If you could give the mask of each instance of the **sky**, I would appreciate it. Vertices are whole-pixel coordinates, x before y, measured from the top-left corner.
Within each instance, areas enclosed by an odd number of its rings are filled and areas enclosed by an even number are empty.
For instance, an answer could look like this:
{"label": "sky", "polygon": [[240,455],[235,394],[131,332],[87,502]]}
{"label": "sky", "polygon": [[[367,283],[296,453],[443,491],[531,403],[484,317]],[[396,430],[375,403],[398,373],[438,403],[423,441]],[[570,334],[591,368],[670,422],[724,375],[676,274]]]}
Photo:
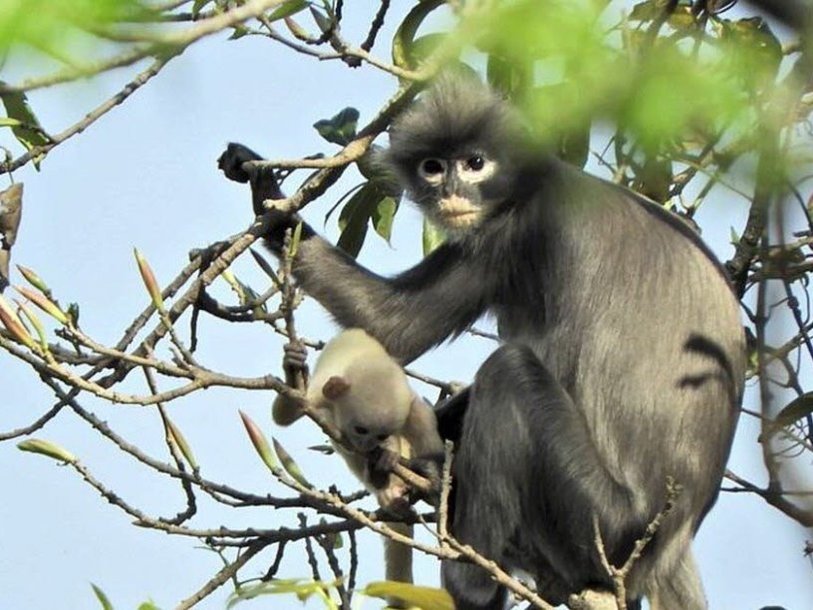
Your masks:
{"label": "sky", "polygon": [[[363,125],[398,87],[394,78],[367,66],[354,70],[338,62],[317,62],[263,39],[247,37],[231,42],[220,36],[201,42],[171,62],[159,76],[78,137],[58,147],[35,173],[29,166],[14,175],[25,184],[24,215],[12,261],[36,269],[62,302],[79,301],[83,330],[101,342],[113,343],[148,301],[133,260],[133,246],[144,252],[160,282],[167,283],[187,261],[187,252],[243,230],[253,221],[247,187],[224,180],[215,163],[228,141],[242,142],[268,157],[287,158],[337,150],[320,138],[311,125],[347,106],[359,108]],[[125,514],[107,503],[72,471],[40,456],[19,452],[13,442],[0,445],[0,610],[79,609],[99,607],[88,584],[94,582],[106,592],[117,609],[135,608],[148,598],[166,610],[194,592],[221,566],[220,559],[195,541],[133,527]],[[812,536],[758,498],[745,494],[723,494],[698,534],[696,552],[711,608],[739,610],[779,604],[790,610],[809,610],[813,596],[813,566],[801,555],[805,539]],[[280,491],[252,450],[236,412],[242,408],[288,448],[314,483],[336,483],[349,492],[358,488],[338,458],[322,456],[306,450],[324,438],[305,421],[287,429],[273,429],[270,418],[271,393],[210,389],[170,404],[170,415],[194,448],[204,476],[258,493]],[[148,473],[66,411],[36,436],[54,441],[76,454],[99,479],[151,514],[172,515],[183,507],[183,497],[169,479]],[[201,316],[198,359],[209,368],[247,376],[280,373],[281,341],[262,326],[229,324]],[[134,70],[120,70],[89,81],[32,93],[29,98],[44,127],[58,132],[117,91],[136,74]],[[25,425],[46,411],[55,401],[30,368],[0,353],[0,432]],[[420,218],[410,206],[403,204],[396,219],[391,245],[371,233],[359,259],[379,273],[395,273],[420,259]],[[83,395],[80,401],[138,446],[165,460],[160,419],[151,408],[107,404]],[[423,357],[412,366],[436,378],[468,381],[496,344],[485,338],[465,337]],[[719,193],[700,219],[706,239],[721,259],[730,257],[729,226],[742,226],[746,205]],[[206,502],[192,524],[201,527],[220,525],[270,527],[295,523],[295,516],[262,509],[229,510]],[[765,480],[753,419],[742,418],[730,464],[737,473],[761,484]],[[323,216],[340,195],[360,180],[350,171],[337,186],[305,210],[305,219],[334,242],[337,236],[335,217],[323,224]],[[296,317],[302,334],[327,340],[337,330],[318,306],[308,301]],[[381,546],[373,536],[363,538],[361,583],[382,577]],[[280,577],[306,577],[309,573],[300,548],[294,548],[280,569]],[[362,37],[371,13],[361,6],[349,6],[345,31]],[[47,68],[41,63],[8,62],[1,77],[12,82]],[[260,288],[266,287],[250,256],[243,256],[234,267],[235,274]],[[438,584],[437,564],[422,557],[417,574],[421,584]],[[273,559],[273,550],[256,558],[243,573],[261,575]],[[299,607],[294,598],[246,602],[245,607]],[[229,592],[226,586],[198,606],[207,609],[223,608]],[[375,51],[385,57],[392,30],[388,24]],[[409,2],[393,2],[393,15],[402,15]],[[134,374],[125,389],[144,391]],[[215,293],[226,301],[230,293],[223,282]],[[415,383],[417,389],[434,400],[433,389]],[[6,134],[0,134],[0,144],[13,145]],[[188,334],[188,315],[178,327]],[[751,392],[745,406],[758,407]]]}

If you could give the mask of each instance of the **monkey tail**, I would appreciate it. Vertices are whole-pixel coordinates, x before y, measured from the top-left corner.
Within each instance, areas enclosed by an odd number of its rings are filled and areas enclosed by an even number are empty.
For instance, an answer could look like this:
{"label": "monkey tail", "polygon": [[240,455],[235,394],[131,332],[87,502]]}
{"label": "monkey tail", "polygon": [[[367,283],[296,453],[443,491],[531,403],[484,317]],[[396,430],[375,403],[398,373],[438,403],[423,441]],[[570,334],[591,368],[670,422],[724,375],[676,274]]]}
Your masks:
{"label": "monkey tail", "polygon": [[[385,572],[386,580],[413,584],[413,557],[412,548],[388,538],[384,538]],[[390,522],[386,524],[396,532],[410,538],[414,538],[414,526],[410,524]],[[396,598],[388,598],[388,605],[393,608],[406,608],[410,606]]]}
{"label": "monkey tail", "polygon": [[707,610],[707,602],[693,556],[692,550],[686,541],[679,535],[670,545],[682,550],[682,554],[672,561],[668,561],[671,549],[665,549],[658,561],[648,576],[645,586],[645,594],[649,601],[651,610]]}

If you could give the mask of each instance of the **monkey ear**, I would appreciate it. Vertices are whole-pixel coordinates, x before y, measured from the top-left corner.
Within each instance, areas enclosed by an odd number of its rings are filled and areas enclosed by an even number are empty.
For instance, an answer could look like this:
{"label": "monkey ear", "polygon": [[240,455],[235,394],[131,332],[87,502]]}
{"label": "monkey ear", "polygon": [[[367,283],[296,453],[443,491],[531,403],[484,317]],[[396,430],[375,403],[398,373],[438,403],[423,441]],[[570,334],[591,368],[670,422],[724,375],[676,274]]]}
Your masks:
{"label": "monkey ear", "polygon": [[336,400],[346,393],[350,388],[350,384],[345,377],[338,376],[331,376],[323,386],[322,391],[323,396],[329,400]]}

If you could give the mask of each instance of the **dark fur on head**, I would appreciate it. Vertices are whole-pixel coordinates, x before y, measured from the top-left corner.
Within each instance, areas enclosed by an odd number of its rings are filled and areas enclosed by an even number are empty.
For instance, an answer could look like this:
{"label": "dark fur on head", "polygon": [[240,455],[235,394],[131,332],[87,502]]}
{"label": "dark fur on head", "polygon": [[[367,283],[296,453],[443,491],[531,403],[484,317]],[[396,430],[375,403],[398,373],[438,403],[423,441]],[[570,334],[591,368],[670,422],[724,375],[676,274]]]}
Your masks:
{"label": "dark fur on head", "polygon": [[[499,95],[471,74],[458,71],[447,71],[441,75],[423,95],[394,122],[390,130],[390,147],[379,156],[379,164],[402,185],[408,196],[434,224],[444,229],[450,239],[461,239],[474,232],[486,218],[498,212],[506,202],[515,200],[517,186],[524,182],[517,178],[531,162],[528,133],[515,109]],[[440,169],[432,175],[426,174],[424,163],[433,163]],[[471,170],[467,164],[472,161],[479,165]]]}
{"label": "dark fur on head", "polygon": [[[518,152],[528,138],[516,111],[508,102],[472,75],[453,70],[440,75],[412,106],[396,119],[389,131],[390,147],[382,156],[383,161],[400,173],[412,164],[429,155],[437,155],[440,150],[450,155],[466,153],[473,149],[481,149],[495,157]],[[510,150],[505,149],[506,141],[514,144]]]}

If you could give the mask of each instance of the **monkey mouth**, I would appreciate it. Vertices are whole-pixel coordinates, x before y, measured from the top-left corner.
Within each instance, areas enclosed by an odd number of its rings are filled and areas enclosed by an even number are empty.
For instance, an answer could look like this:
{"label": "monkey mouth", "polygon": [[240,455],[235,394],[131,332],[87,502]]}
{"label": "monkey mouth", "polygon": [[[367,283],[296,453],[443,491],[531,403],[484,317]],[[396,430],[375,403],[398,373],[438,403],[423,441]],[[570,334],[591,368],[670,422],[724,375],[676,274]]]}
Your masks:
{"label": "monkey mouth", "polygon": [[479,216],[480,210],[467,199],[456,195],[452,195],[449,197],[441,199],[438,205],[438,214],[443,223],[452,227],[468,227],[475,223]]}

